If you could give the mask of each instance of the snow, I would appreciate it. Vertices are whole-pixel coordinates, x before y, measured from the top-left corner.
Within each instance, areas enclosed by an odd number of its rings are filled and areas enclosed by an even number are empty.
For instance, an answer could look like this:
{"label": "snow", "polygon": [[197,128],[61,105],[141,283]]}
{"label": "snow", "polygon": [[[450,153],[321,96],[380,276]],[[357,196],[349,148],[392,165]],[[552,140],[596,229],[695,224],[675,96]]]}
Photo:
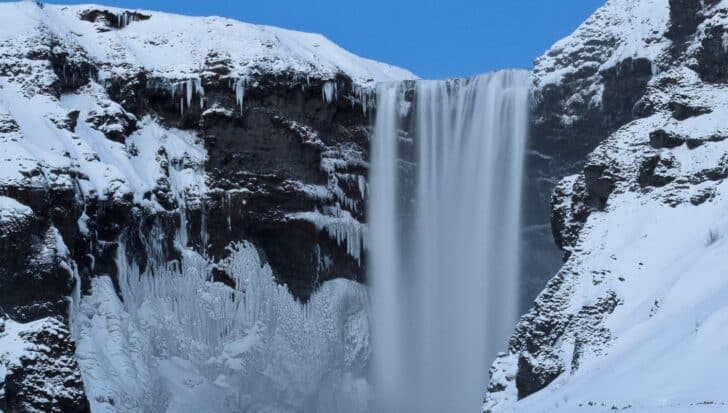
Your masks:
{"label": "snow", "polygon": [[666,56],[671,44],[667,36],[670,21],[669,10],[669,0],[609,0],[570,35],[557,42],[542,56],[535,60],[532,75],[534,97],[537,101],[554,86],[563,94],[560,117],[562,126],[569,127],[578,122],[586,109],[600,111],[606,82],[604,73],[623,75],[620,71],[629,69],[629,65],[640,59],[648,59],[653,75],[657,75],[669,60]]}
{"label": "snow", "polygon": [[[28,325],[21,324],[8,319],[4,320],[0,319],[0,334],[0,382],[4,382],[8,371],[8,367],[13,364],[19,362],[20,357],[26,354],[27,347],[31,345],[20,337],[21,333],[32,327]],[[5,394],[0,392],[0,397]]]}
{"label": "snow", "polygon": [[[4,152],[0,159],[0,182],[7,185],[44,187],[50,185],[65,187],[75,187],[76,183],[81,187],[83,197],[119,198],[132,193],[134,202],[154,208],[160,208],[144,200],[144,194],[153,189],[164,172],[157,157],[160,149],[164,148],[171,160],[189,160],[184,168],[170,168],[170,178],[177,193],[190,192],[198,194],[204,192],[204,176],[199,170],[203,168],[206,155],[199,139],[192,133],[162,127],[149,116],[141,120],[137,131],[128,138],[125,144],[112,141],[88,122],[91,116],[102,112],[113,117],[128,116],[119,105],[109,100],[103,88],[93,83],[81,89],[78,93],[63,95],[59,101],[43,94],[26,98],[17,86],[2,78],[0,83],[0,112],[5,108],[6,113],[18,126],[17,137],[4,143]],[[80,110],[79,120],[75,132],[59,128],[50,120],[56,113],[64,114],[74,110]],[[32,178],[37,182],[29,182],[28,174],[20,171],[40,168],[42,175]],[[72,171],[79,171],[80,179],[74,182],[69,179]],[[131,155],[129,148],[136,148],[139,154]],[[25,107],[33,107],[34,111],[25,111]],[[107,130],[119,124],[112,124]]]}
{"label": "snow", "polygon": [[32,216],[33,213],[31,208],[16,201],[15,199],[0,195],[0,224],[5,224],[13,221],[17,222],[18,221],[25,220]]}
{"label": "snow", "polygon": [[[609,319],[607,325],[616,338],[608,348],[605,357],[586,357],[575,375],[564,374],[546,389],[519,402],[514,409],[501,411],[534,412],[608,411],[613,406],[639,412],[722,411],[728,404],[722,384],[722,377],[728,365],[725,355],[726,325],[728,321],[728,311],[725,257],[728,252],[728,240],[721,238],[707,246],[708,235],[712,230],[721,235],[728,233],[728,183],[722,183],[718,188],[719,198],[699,208],[688,204],[673,208],[656,200],[645,201],[632,194],[624,194],[610,201],[615,207],[606,214],[599,214],[590,218],[580,249],[586,251],[579,257],[581,270],[600,269],[624,277],[622,282],[616,276],[604,281],[610,284],[599,289],[614,289],[623,302]],[[593,300],[595,288],[582,284],[573,298],[583,303]],[[594,409],[579,408],[590,402],[598,404]],[[565,342],[563,351],[569,351]]]}
{"label": "snow", "polygon": [[357,84],[370,84],[375,81],[388,81],[414,78],[413,74],[405,70],[356,56],[346,51],[319,34],[302,33],[273,27],[249,24],[220,17],[190,17],[158,12],[138,10],[133,12],[151,16],[149,20],[125,22],[122,29],[98,32],[94,23],[80,20],[79,13],[89,9],[106,10],[122,17],[127,10],[95,5],[48,5],[42,9],[29,2],[0,3],[0,39],[24,39],[30,27],[45,26],[66,43],[79,45],[96,61],[102,63],[104,71],[117,74],[128,66],[144,68],[156,76],[172,79],[185,79],[196,76],[205,65],[205,59],[213,52],[228,57],[233,66],[231,77],[240,78],[251,74],[292,72],[331,80],[339,73],[347,73]]}

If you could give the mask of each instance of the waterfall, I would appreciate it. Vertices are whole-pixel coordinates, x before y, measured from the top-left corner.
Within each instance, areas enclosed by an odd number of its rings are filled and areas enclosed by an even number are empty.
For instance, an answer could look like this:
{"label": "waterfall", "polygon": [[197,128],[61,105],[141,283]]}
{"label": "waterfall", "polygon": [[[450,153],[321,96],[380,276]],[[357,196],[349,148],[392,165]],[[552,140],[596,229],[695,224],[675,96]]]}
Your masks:
{"label": "waterfall", "polygon": [[520,205],[523,161],[528,125],[528,73],[523,71],[504,71],[466,79],[439,81],[422,81],[380,85],[377,91],[377,111],[372,147],[369,205],[370,233],[369,275],[372,287],[372,309],[374,354],[373,371],[377,412],[476,412],[480,408],[487,381],[488,364],[499,350],[505,350],[507,338],[517,320]]}

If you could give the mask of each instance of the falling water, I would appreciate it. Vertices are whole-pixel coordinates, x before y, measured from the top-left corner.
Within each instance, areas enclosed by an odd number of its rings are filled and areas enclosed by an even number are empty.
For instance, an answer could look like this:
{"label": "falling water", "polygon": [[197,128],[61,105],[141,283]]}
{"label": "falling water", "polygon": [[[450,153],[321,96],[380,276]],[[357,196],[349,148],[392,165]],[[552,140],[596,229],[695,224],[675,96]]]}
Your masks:
{"label": "falling water", "polygon": [[506,339],[515,324],[518,298],[519,225],[524,148],[527,135],[528,97],[528,73],[521,71],[505,71],[467,79],[380,85],[377,91],[376,125],[373,139],[370,196],[370,277],[372,281],[374,361],[373,371],[377,412],[457,413],[479,411],[487,380],[488,364],[499,350],[505,349]]}

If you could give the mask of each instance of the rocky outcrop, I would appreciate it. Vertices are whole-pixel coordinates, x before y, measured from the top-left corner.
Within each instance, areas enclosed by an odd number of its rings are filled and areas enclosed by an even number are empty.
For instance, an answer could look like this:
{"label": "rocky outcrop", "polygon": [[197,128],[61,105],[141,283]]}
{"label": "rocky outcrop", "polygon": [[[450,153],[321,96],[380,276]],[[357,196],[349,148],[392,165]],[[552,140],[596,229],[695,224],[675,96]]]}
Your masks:
{"label": "rocky outcrop", "polygon": [[[0,368],[8,368],[4,382],[0,384],[0,408],[8,412],[57,412],[86,413],[90,412],[89,403],[85,396],[83,384],[75,357],[75,347],[69,331],[63,323],[53,318],[49,318],[42,321],[23,325],[12,322],[0,322],[0,342],[3,346],[4,354],[0,356]],[[22,351],[18,351],[17,345],[23,346]]]}

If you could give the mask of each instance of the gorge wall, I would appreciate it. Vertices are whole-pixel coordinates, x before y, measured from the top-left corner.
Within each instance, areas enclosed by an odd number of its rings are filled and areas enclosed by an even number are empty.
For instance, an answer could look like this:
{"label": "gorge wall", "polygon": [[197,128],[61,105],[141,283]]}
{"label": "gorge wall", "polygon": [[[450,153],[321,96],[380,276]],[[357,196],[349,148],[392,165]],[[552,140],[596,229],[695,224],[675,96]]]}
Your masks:
{"label": "gorge wall", "polygon": [[[710,342],[723,340],[719,326],[724,320],[725,302],[718,297],[725,287],[725,266],[718,257],[725,254],[725,187],[728,125],[725,115],[728,5],[725,1],[610,0],[571,36],[559,42],[536,62],[534,73],[535,114],[527,193],[540,211],[550,197],[552,233],[563,254],[564,264],[519,323],[506,351],[493,364],[484,411],[539,411],[626,410],[644,412],[687,411],[704,407],[720,411],[726,404],[722,391],[713,384],[718,369],[725,367],[725,352],[715,349]],[[533,212],[538,224],[546,217]]]}

